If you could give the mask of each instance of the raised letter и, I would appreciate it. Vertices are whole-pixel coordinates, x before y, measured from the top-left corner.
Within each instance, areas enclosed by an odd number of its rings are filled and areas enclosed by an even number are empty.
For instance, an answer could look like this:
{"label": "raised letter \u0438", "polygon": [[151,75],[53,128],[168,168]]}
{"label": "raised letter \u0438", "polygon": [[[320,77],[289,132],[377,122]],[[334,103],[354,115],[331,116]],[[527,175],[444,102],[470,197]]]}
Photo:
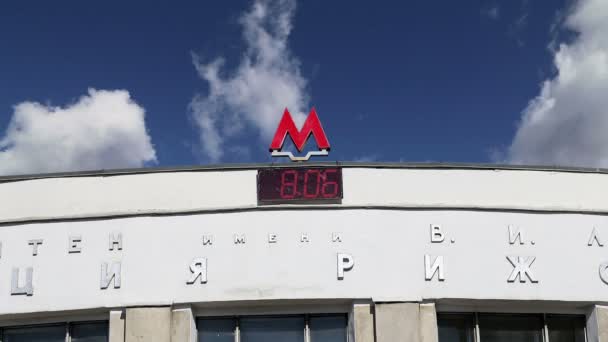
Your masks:
{"label": "raised letter \u0438", "polygon": [[425,271],[425,281],[431,281],[437,272],[439,281],[445,281],[444,269],[443,256],[437,256],[431,264],[431,255],[424,255]]}
{"label": "raised letter \u0438", "polygon": [[121,287],[121,262],[112,262],[111,266],[108,270],[108,263],[102,263],[101,267],[100,286],[101,289],[107,289],[113,281],[114,283],[114,288],[117,289]]}
{"label": "raised letter \u0438", "polygon": [[518,240],[519,240],[519,244],[522,245],[524,244],[523,233],[520,228],[516,228],[510,225],[508,226],[509,240],[509,244],[513,245]]}

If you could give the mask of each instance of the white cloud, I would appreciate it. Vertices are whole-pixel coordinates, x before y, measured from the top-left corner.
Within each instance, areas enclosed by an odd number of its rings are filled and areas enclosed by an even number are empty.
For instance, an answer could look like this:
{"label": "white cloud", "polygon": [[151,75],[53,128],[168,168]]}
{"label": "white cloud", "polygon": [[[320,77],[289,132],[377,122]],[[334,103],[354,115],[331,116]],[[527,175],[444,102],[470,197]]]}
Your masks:
{"label": "white cloud", "polygon": [[525,44],[523,37],[525,31],[528,25],[529,16],[530,14],[526,8],[524,8],[523,12],[509,27],[507,35],[513,39],[517,42],[518,46],[523,47]]}
{"label": "white cloud", "polygon": [[541,164],[594,167],[608,167],[608,2],[604,0],[579,0],[565,21],[566,27],[579,33],[572,43],[560,45],[554,53],[554,62],[557,73],[555,77],[544,81],[540,94],[532,100],[523,112],[520,124],[508,152],[509,162],[521,164]]}
{"label": "white cloud", "polygon": [[500,17],[500,8],[497,4],[493,4],[489,6],[481,9],[481,14],[484,16],[490,19],[494,20],[498,20]]}
{"label": "white cloud", "polygon": [[81,97],[77,102],[65,107],[53,107],[34,102],[24,102],[15,106],[13,115],[4,136],[0,140],[0,174],[18,174],[134,167],[139,167],[148,162],[156,162],[155,152],[146,129],[144,118],[144,109],[134,102],[127,91],[119,90],[110,91],[90,89],[87,95]]}
{"label": "white cloud", "polygon": [[208,94],[195,96],[191,102],[190,107],[195,122],[200,130],[200,140],[204,154],[213,162],[220,161],[226,148],[226,142],[247,128],[253,128],[260,138],[269,145],[271,137],[285,108],[288,107],[297,124],[302,124],[308,111],[307,105],[306,80],[300,75],[299,62],[288,50],[288,38],[292,28],[292,21],[296,6],[295,0],[256,0],[249,11],[244,14],[240,19],[247,48],[237,69],[224,78],[222,75],[223,59],[219,58],[209,63],[203,63],[198,56],[194,56],[194,63],[201,78],[210,84]]}

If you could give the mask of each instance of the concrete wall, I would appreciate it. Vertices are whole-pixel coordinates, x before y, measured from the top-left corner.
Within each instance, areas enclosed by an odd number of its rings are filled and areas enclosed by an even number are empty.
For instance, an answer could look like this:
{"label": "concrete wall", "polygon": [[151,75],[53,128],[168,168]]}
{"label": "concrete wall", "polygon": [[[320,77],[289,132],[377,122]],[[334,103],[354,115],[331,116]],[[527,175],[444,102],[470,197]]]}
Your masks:
{"label": "concrete wall", "polygon": [[126,321],[125,342],[171,342],[171,307],[145,307],[141,308],[126,308]]}
{"label": "concrete wall", "polygon": [[140,307],[128,308],[124,310],[113,310],[110,313],[109,332],[109,342],[197,342],[197,334],[195,318],[191,309],[189,306],[176,306],[174,307]]}
{"label": "concrete wall", "polygon": [[375,342],[374,313],[374,308],[373,303],[355,303],[353,306],[349,315],[349,342]]}
{"label": "concrete wall", "polygon": [[197,342],[197,333],[195,317],[191,308],[187,306],[174,307],[172,311],[171,322],[171,335],[170,342]]}
{"label": "concrete wall", "polygon": [[125,342],[125,314],[126,314],[125,310],[113,310],[110,312],[109,325],[109,342]]}
{"label": "concrete wall", "polygon": [[419,342],[420,338],[420,316],[418,303],[379,303],[375,305],[375,326],[376,342]]}
{"label": "concrete wall", "polygon": [[[256,192],[256,170],[207,170],[196,172],[163,172],[127,175],[47,178],[3,182],[0,177],[0,192],[3,198],[10,198],[0,208],[0,223],[66,218],[106,217],[120,215],[137,215],[199,212],[223,209],[249,209],[258,207]],[[449,169],[405,169],[343,168],[344,199],[340,207],[352,207],[367,206],[372,207],[421,208],[518,209],[547,211],[608,212],[608,203],[603,199],[608,191],[608,174],[601,173],[487,169],[455,168]]]}
{"label": "concrete wall", "polygon": [[[0,225],[1,258],[0,267],[0,316],[43,311],[62,311],[109,307],[157,306],[200,303],[262,300],[371,299],[376,302],[420,302],[438,299],[507,300],[531,300],[598,303],[608,301],[607,270],[600,267],[606,260],[608,245],[608,216],[601,215],[516,213],[504,212],[397,210],[328,210],[320,209],[241,212],[159,217],[147,217],[9,225]],[[33,295],[11,294],[13,269],[18,269],[20,287],[24,285],[26,270],[33,268]],[[207,282],[190,282],[192,261],[198,258],[207,258]],[[529,269],[530,274],[521,274],[521,280],[508,281],[516,268],[507,257],[525,260],[535,258]],[[121,283],[113,282],[105,289],[100,271],[120,262]],[[351,255],[354,264],[340,280],[337,275],[338,253]],[[432,264],[441,255],[444,269],[427,279],[425,269],[426,254]],[[431,241],[431,224],[441,225],[444,236],[441,243]],[[70,253],[69,239],[72,235],[81,237],[79,253]],[[108,247],[110,236],[122,235],[122,249]],[[510,244],[509,225],[521,229],[521,238]],[[587,245],[594,228],[603,246],[592,240],[592,246]],[[203,235],[214,236],[213,245],[203,245]],[[34,256],[31,240],[43,240]],[[246,243],[234,243],[234,235],[246,237]],[[276,242],[269,242],[269,234],[277,234]],[[340,242],[332,239],[333,233],[340,233]]]}
{"label": "concrete wall", "polygon": [[425,303],[420,305],[419,315],[420,329],[420,342],[439,342],[438,334],[437,321],[436,309],[434,303]]}
{"label": "concrete wall", "polygon": [[[404,303],[365,303],[357,302],[352,307],[349,316],[349,342],[437,342],[437,330],[435,308],[434,304]],[[191,308],[187,306],[177,306],[173,307],[138,307],[112,311],[110,315],[110,342],[197,342],[197,335],[195,317]]]}
{"label": "concrete wall", "polygon": [[[364,301],[355,301],[349,311],[348,342],[438,342],[437,314],[433,303],[405,303],[401,302],[383,303],[375,303]],[[137,307],[127,308],[123,310],[117,309],[110,311],[110,337],[109,342],[197,342],[197,336],[195,314],[189,306],[177,305],[162,307]],[[587,342],[608,342],[608,307],[597,305],[589,308],[587,315]],[[297,305],[288,310],[292,313],[306,313],[306,308],[299,311]],[[13,323],[18,325],[32,323],[31,319]],[[496,311],[501,311],[499,306]]]}
{"label": "concrete wall", "polygon": [[608,307],[606,306],[597,305],[590,308],[590,309],[587,315],[587,322],[586,326],[587,334],[587,338],[588,342],[608,342]]}
{"label": "concrete wall", "polygon": [[[17,315],[101,308],[128,308],[110,313],[111,341],[153,341],[195,339],[194,320],[190,303],[272,300],[372,299],[376,304],[355,304],[351,313],[351,338],[365,342],[410,341],[437,342],[435,308],[418,302],[448,299],[555,301],[585,305],[608,302],[605,249],[608,245],[608,215],[595,215],[608,213],[608,173],[524,170],[344,168],[344,198],[341,204],[299,207],[299,211],[280,206],[262,207],[256,202],[256,170],[164,172],[110,176],[100,175],[14,180],[0,179],[0,192],[4,200],[0,206],[0,304],[0,323]],[[506,257],[536,257],[530,269],[537,281],[506,281],[514,268]],[[597,305],[588,316],[588,331],[597,341],[608,342],[608,336],[603,336],[608,319],[605,308]],[[100,288],[100,265],[120,261],[122,285]],[[19,285],[24,282],[24,270],[33,267],[33,296],[13,294],[12,269],[20,270]],[[203,257],[209,260],[208,282],[188,284],[190,261]],[[425,278],[423,256],[445,258],[445,279]],[[336,277],[336,253],[346,253],[354,257],[354,265],[341,280]],[[124,244],[122,250],[108,250],[108,235],[121,232]],[[437,243],[430,240],[429,226],[439,223],[446,238]],[[68,241],[71,236],[82,236],[80,253],[69,252]],[[521,242],[509,243],[509,225],[523,230]],[[246,234],[247,244],[232,243],[234,234]],[[214,235],[214,246],[201,244],[203,235]],[[35,256],[29,240],[44,240]],[[268,243],[268,235],[278,233],[278,243]],[[331,239],[336,231],[343,237],[339,244]],[[592,229],[597,231],[598,239],[589,244]],[[141,321],[160,322],[151,327]],[[311,241],[300,240],[305,233]]]}

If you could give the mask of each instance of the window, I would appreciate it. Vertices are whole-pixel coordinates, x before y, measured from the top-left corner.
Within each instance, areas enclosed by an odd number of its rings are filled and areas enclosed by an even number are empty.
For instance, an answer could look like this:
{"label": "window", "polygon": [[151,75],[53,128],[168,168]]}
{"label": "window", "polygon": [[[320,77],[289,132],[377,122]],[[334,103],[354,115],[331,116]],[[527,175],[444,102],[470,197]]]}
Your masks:
{"label": "window", "polygon": [[310,325],[310,334],[312,342],[347,342],[346,332],[347,322],[346,316],[341,315],[339,316],[327,316],[311,317],[309,321]]}
{"label": "window", "polygon": [[585,342],[585,321],[584,317],[578,317],[574,318],[566,316],[551,315],[553,316],[547,316],[546,324],[547,323],[549,341],[554,342]]}
{"label": "window", "polygon": [[70,326],[70,330],[71,342],[107,342],[109,339],[108,335],[109,333],[109,327],[107,322],[97,322],[95,323],[75,323]]}
{"label": "window", "polygon": [[197,324],[198,334],[198,341],[219,342],[235,342],[235,335],[236,320],[230,318],[228,319],[208,319],[198,320]]}
{"label": "window", "polygon": [[465,314],[439,313],[438,318],[439,342],[585,342],[585,321],[584,316],[561,315],[528,315],[506,314]]}
{"label": "window", "polygon": [[108,322],[91,322],[89,323],[70,323],[46,325],[25,326],[0,328],[0,341],[5,342],[63,342],[68,341],[68,337],[73,342],[108,342]]}
{"label": "window", "polygon": [[197,320],[198,338],[199,342],[288,342],[346,342],[346,334],[347,320],[346,315],[338,314],[339,315],[281,316],[247,316],[235,318],[202,318]]}
{"label": "window", "polygon": [[438,324],[439,342],[474,342],[474,315],[462,314],[464,315],[456,314],[438,314]]}
{"label": "window", "polygon": [[251,317],[240,319],[239,327],[240,335],[240,341],[245,342],[304,342],[305,322],[304,317]]}
{"label": "window", "polygon": [[66,328],[62,325],[57,326],[48,326],[7,328],[3,330],[3,336],[2,341],[5,342],[65,342]]}
{"label": "window", "polygon": [[494,342],[542,342],[543,326],[542,316],[522,315],[479,315],[479,332],[481,341]]}

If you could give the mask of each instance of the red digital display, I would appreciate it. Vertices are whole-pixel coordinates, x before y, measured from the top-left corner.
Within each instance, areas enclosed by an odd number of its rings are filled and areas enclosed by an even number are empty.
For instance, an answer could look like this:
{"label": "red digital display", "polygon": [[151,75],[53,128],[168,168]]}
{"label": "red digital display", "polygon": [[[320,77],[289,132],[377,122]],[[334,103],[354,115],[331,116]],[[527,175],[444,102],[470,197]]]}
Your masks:
{"label": "red digital display", "polygon": [[259,202],[272,204],[302,202],[334,203],[339,202],[342,198],[342,173],[340,168],[319,168],[271,168],[258,170],[257,185]]}

